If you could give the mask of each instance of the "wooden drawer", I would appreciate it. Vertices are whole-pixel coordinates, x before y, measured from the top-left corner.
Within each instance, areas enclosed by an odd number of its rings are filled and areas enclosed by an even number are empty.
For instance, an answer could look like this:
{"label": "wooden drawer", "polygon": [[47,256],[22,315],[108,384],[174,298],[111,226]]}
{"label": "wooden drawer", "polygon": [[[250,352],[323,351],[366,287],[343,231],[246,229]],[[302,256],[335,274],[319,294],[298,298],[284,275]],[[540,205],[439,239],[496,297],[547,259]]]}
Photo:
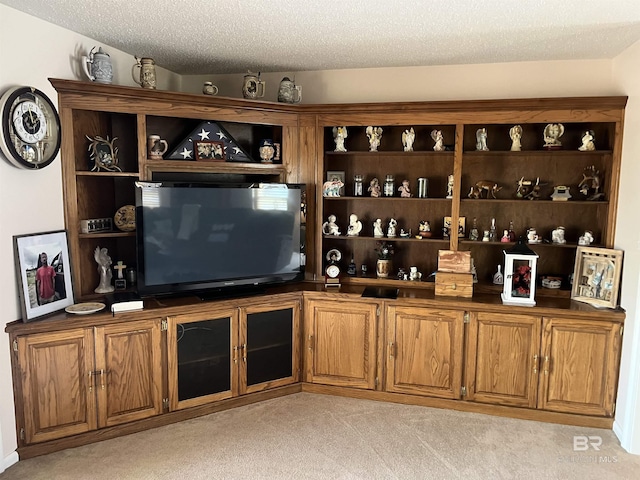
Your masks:
{"label": "wooden drawer", "polygon": [[473,277],[471,273],[459,273],[437,272],[436,275],[435,295],[471,298],[473,294]]}

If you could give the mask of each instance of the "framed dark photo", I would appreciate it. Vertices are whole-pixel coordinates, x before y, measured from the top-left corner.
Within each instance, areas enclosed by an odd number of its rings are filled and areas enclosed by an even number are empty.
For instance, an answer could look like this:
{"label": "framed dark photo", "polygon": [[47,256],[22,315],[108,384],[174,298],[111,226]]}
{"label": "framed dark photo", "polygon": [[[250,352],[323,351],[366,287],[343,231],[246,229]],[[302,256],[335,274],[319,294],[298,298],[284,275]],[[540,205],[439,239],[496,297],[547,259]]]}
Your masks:
{"label": "framed dark photo", "polygon": [[200,161],[226,161],[226,157],[224,149],[224,142],[218,141],[200,141],[194,143],[195,160]]}
{"label": "framed dark photo", "polygon": [[16,266],[23,321],[28,322],[38,318],[64,309],[69,306],[74,304],[68,246],[67,235],[65,230],[23,235],[13,237],[15,252]]}

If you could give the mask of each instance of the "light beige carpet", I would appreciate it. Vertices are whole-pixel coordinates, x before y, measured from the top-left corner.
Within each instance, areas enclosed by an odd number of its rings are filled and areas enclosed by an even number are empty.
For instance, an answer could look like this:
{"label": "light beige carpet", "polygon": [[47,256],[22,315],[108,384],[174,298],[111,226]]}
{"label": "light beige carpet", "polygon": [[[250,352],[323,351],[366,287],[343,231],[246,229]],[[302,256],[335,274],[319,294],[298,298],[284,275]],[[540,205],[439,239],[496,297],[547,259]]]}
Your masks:
{"label": "light beige carpet", "polygon": [[[620,446],[613,432],[609,430],[558,425],[445,410],[303,393],[292,395],[94,444],[21,461],[0,474],[0,480],[28,479],[37,480],[67,479],[71,480],[232,479],[345,479],[563,479],[640,479],[640,456],[629,455]],[[598,452],[579,438],[577,447],[590,449],[574,451],[574,436],[599,436],[603,440]]]}

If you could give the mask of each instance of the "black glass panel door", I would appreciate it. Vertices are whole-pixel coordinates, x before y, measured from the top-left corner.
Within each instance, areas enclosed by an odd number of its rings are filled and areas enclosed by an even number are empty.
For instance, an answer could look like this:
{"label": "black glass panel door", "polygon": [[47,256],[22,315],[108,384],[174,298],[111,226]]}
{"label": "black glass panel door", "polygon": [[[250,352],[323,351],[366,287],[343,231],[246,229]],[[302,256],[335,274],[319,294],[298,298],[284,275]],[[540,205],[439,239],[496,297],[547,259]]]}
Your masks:
{"label": "black glass panel door", "polygon": [[247,386],[292,376],[293,322],[293,308],[248,314],[247,319]]}
{"label": "black glass panel door", "polygon": [[178,379],[178,397],[180,401],[231,390],[231,381],[230,334],[231,324],[230,317],[208,320],[177,325]]}

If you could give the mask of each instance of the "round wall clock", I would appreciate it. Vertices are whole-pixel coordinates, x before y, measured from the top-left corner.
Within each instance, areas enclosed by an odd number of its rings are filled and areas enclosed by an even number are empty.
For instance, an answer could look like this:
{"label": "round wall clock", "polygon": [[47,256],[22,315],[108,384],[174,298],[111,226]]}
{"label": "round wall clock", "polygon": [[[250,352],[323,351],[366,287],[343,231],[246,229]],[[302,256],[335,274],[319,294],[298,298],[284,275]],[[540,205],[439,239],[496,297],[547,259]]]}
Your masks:
{"label": "round wall clock", "polygon": [[60,129],[60,120],[55,107],[47,95],[35,88],[26,86],[17,86],[6,91],[0,99],[1,128],[0,133],[0,148],[8,160],[17,167],[35,169],[46,167],[54,160],[59,150],[61,138]]}

